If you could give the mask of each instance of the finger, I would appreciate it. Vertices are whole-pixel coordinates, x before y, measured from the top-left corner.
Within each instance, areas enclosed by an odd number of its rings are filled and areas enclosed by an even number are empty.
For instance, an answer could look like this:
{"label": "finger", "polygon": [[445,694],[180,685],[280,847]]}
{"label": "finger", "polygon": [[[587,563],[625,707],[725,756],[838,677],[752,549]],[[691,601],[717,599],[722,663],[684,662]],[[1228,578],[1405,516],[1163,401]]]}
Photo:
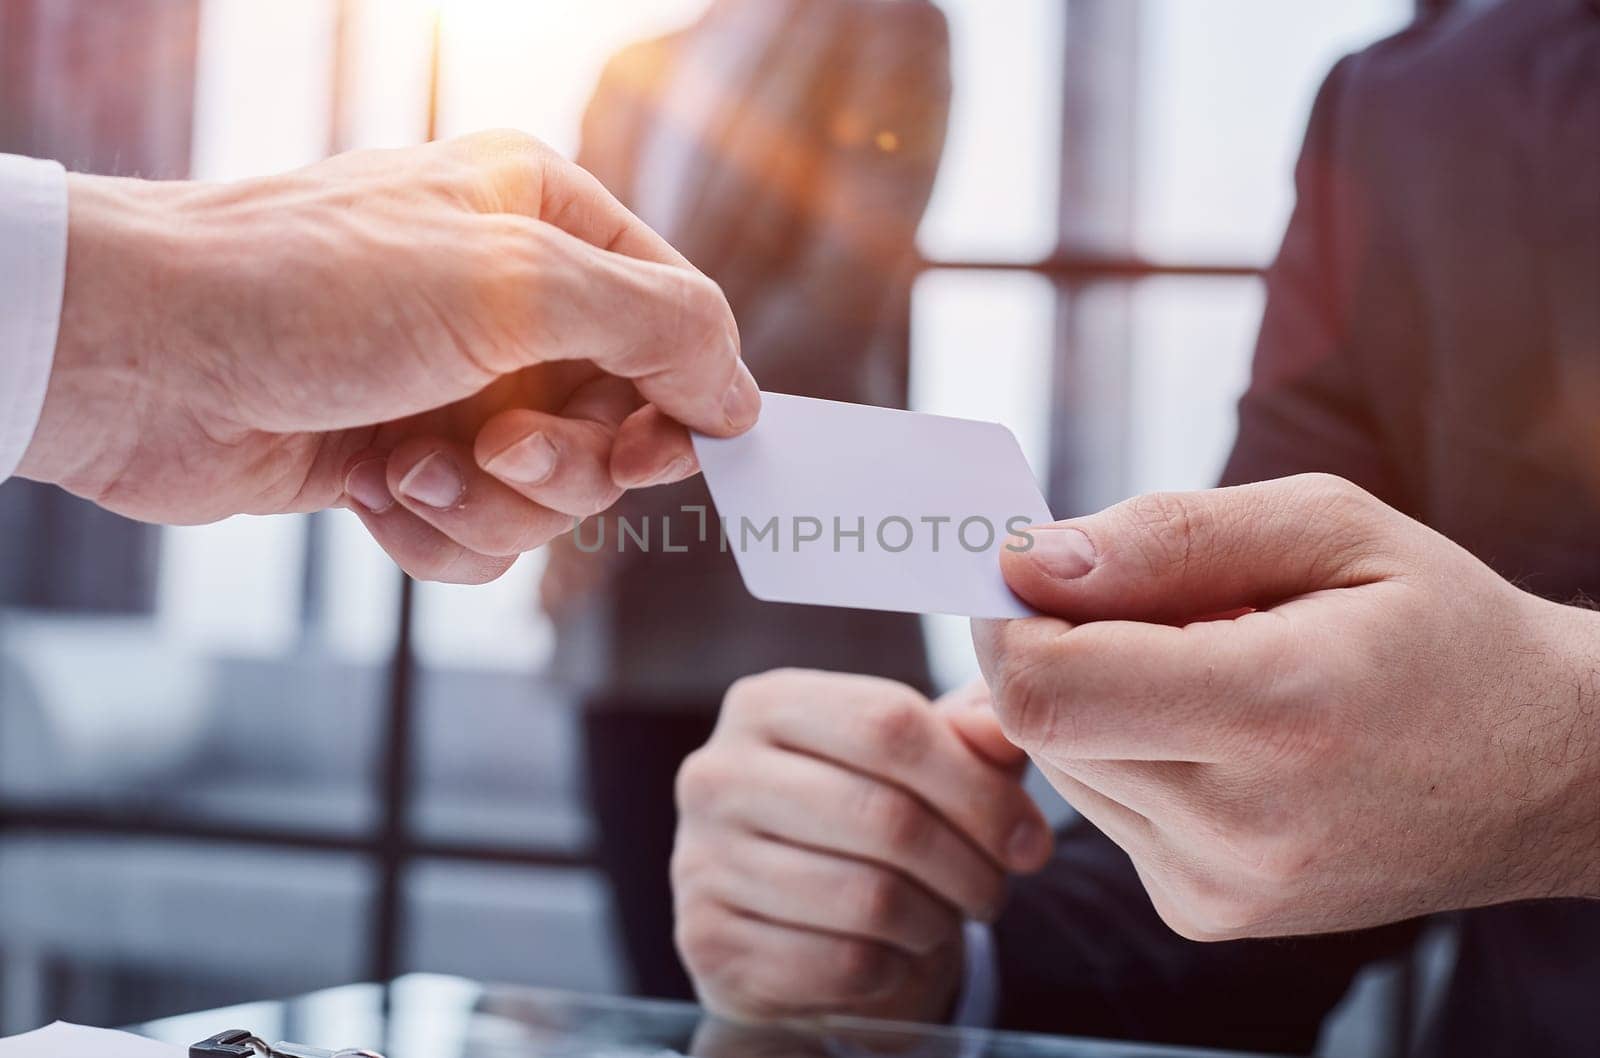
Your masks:
{"label": "finger", "polygon": [[1008,583],[1021,598],[1047,613],[1075,621],[1115,619],[1179,622],[1244,607],[1266,606],[1314,590],[1352,586],[1380,579],[1398,568],[1395,552],[1405,518],[1353,485],[1328,475],[1306,475],[1233,488],[1140,496],[1091,516],[1028,530],[1033,545],[1025,551],[1005,550],[1000,559]]}
{"label": "finger", "polygon": [[1224,837],[1217,822],[1225,812],[1225,800],[1208,780],[1209,765],[1172,761],[1103,761],[1075,760],[1062,763],[1059,770],[1147,820],[1153,834],[1161,834],[1170,847],[1207,846]]}
{"label": "finger", "polygon": [[[568,238],[537,240],[544,249],[564,248],[554,270],[545,269],[546,277],[563,272],[572,285],[582,286],[617,309],[591,317],[601,326],[630,339],[622,344],[602,343],[594,354],[582,354],[610,372],[635,380],[642,394],[680,422],[716,436],[737,434],[755,423],[761,402],[753,378],[739,359],[738,328],[721,290],[612,196],[594,176],[534,139],[517,133],[495,132],[460,139],[453,147],[487,164],[494,176],[498,210],[526,215]],[[649,330],[625,325],[632,320],[654,324]]]}
{"label": "finger", "polygon": [[1014,777],[971,751],[919,694],[895,682],[819,672],[794,673],[785,692],[751,718],[775,743],[838,762],[850,768],[897,785],[929,806],[995,863],[1018,870],[1032,870],[1049,857],[1050,833],[1045,819]]}
{"label": "finger", "polygon": [[911,954],[926,954],[954,940],[962,929],[960,915],[903,874],[866,861],[832,855],[758,836],[717,843],[721,862],[702,882],[706,891],[721,902],[763,919],[798,928],[811,929],[885,943]]}
{"label": "finger", "polygon": [[531,136],[511,130],[491,130],[450,140],[445,148],[463,152],[490,169],[495,196],[494,211],[517,213],[552,224],[595,247],[643,260],[685,268],[693,267],[664,239],[651,229],[614,197],[594,175]]}
{"label": "finger", "polygon": [[[898,786],[868,777],[834,763],[798,753],[767,750],[751,755],[741,765],[741,776],[759,775],[759,781],[711,783],[701,790],[689,775],[682,786],[683,813],[719,821],[787,842],[868,861],[904,872],[949,904],[985,922],[995,918],[1005,895],[1002,871],[924,803]],[[729,788],[740,791],[737,797],[723,796]]]}
{"label": "finger", "polygon": [[741,1018],[765,1019],[826,1014],[851,1009],[891,994],[903,986],[910,973],[910,958],[887,945],[773,923],[709,903],[686,907],[679,916],[676,932],[678,945],[709,1006],[716,1012]]}
{"label": "finger", "polygon": [[388,493],[386,452],[367,452],[354,457],[345,478],[347,506],[362,522],[374,539],[406,573],[419,580],[464,584],[482,584],[496,579],[511,567],[515,558],[482,554],[465,547],[428,524],[401,505]]}
{"label": "finger", "polygon": [[558,415],[526,409],[515,409],[501,413],[486,422],[474,441],[473,456],[478,467],[521,496],[540,507],[568,516],[567,523],[599,513],[613,505],[624,491],[611,480],[609,469],[612,433],[600,424],[570,420]]}
{"label": "finger", "polygon": [[624,380],[603,376],[581,386],[556,414],[521,408],[505,411],[484,422],[475,440],[474,455],[479,466],[534,503],[580,519],[604,511],[616,502],[623,491],[611,480],[610,461],[617,428],[639,402],[633,387]]}
{"label": "finger", "polygon": [[1152,846],[1152,829],[1149,819],[1090,786],[1066,771],[1040,759],[1037,764],[1047,780],[1075,810],[1131,856],[1140,857]]}
{"label": "finger", "polygon": [[935,704],[935,709],[944,716],[969,749],[993,765],[1015,775],[1026,767],[1027,753],[1006,739],[995,712],[988,688],[981,680],[977,680],[940,698]]}
{"label": "finger", "polygon": [[398,443],[387,459],[387,487],[403,507],[422,521],[465,548],[480,554],[511,558],[540,546],[573,528],[572,517],[534,504],[477,466],[465,445],[439,437],[411,437]]}
{"label": "finger", "polygon": [[1059,762],[1075,759],[1217,761],[1235,756],[1279,703],[1297,699],[1296,682],[1308,678],[1305,667],[1295,664],[1294,639],[1284,616],[1261,611],[1230,622],[1208,622],[1181,627],[1112,621],[1073,626],[1053,618],[973,622],[975,646],[1005,735],[1033,755]]}
{"label": "finger", "polygon": [[480,240],[479,248],[494,269],[491,283],[475,285],[473,296],[486,301],[481,307],[516,339],[480,354],[494,371],[506,373],[532,364],[584,358],[610,374],[631,380],[641,395],[678,422],[714,436],[730,436],[751,427],[760,413],[760,393],[741,358],[737,326],[722,290],[702,274],[686,268],[640,260],[599,249],[548,224],[518,217],[496,217],[483,220],[497,235]]}
{"label": "finger", "polygon": [[620,487],[633,488],[670,483],[688,478],[699,472],[700,466],[687,429],[652,405],[647,405],[632,414],[619,428],[611,456],[610,471],[612,480]]}

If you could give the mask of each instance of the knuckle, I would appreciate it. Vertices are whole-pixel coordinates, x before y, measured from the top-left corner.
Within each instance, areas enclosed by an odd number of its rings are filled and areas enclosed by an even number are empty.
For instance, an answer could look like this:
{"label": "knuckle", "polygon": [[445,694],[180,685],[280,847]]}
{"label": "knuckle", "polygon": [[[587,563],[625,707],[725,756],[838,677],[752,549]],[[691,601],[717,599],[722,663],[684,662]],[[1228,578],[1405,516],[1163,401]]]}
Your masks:
{"label": "knuckle", "polygon": [[1368,492],[1346,479],[1325,473],[1299,475],[1289,480],[1285,502],[1306,525],[1303,544],[1312,575],[1327,577],[1342,569],[1364,566],[1377,560],[1382,566],[1381,556],[1392,551],[1392,543],[1383,543],[1389,536],[1387,515],[1394,513]]}
{"label": "knuckle", "polygon": [[1035,749],[1046,744],[1057,750],[1069,750],[1070,746],[1060,744],[1062,729],[1067,728],[1070,735],[1070,724],[1063,724],[1048,675],[1049,662],[1030,651],[1009,651],[1000,658],[992,688],[995,711],[1003,733],[1015,744],[1025,749]]}
{"label": "knuckle", "polygon": [[842,994],[872,994],[882,989],[891,972],[891,961],[888,951],[876,943],[858,939],[837,939],[830,943],[829,961],[831,965],[830,977],[836,984],[837,991]]}
{"label": "knuckle", "polygon": [[1348,743],[1348,736],[1327,704],[1312,698],[1304,698],[1288,703],[1292,706],[1266,709],[1271,714],[1262,722],[1269,729],[1261,732],[1259,740],[1265,749],[1263,759],[1271,764],[1277,773],[1285,777],[1306,771],[1325,772],[1327,767],[1343,757]]}
{"label": "knuckle", "polygon": [[1217,934],[1190,913],[1189,909],[1169,903],[1159,902],[1156,904],[1158,915],[1166,926],[1179,936],[1187,940],[1202,943],[1214,943],[1232,938]]}
{"label": "knuckle", "polygon": [[929,842],[934,824],[926,810],[910,796],[890,786],[872,782],[867,785],[861,797],[860,816],[885,850],[896,855],[905,856],[922,850]]}
{"label": "knuckle", "polygon": [[680,911],[674,930],[674,940],[686,964],[697,980],[715,982],[728,975],[743,954],[743,948],[727,927],[727,915],[710,908],[691,906]]}
{"label": "knuckle", "polygon": [[477,549],[488,555],[500,558],[514,558],[544,545],[567,527],[558,522],[541,522],[535,518],[529,518],[525,523],[515,518],[494,518],[479,528],[482,538]]}
{"label": "knuckle", "polygon": [[869,928],[880,928],[897,922],[903,917],[906,901],[903,885],[895,877],[884,871],[863,868],[847,884],[844,898],[847,906],[852,908],[857,925]]}
{"label": "knuckle", "polygon": [[465,257],[442,256],[431,266],[445,271],[448,279],[437,286],[481,318],[494,321],[490,342],[462,342],[462,352],[494,376],[520,367],[528,349],[543,351],[560,346],[557,320],[546,307],[567,296],[562,288],[571,282],[564,270],[566,259],[552,244],[555,234],[553,227],[514,213],[482,213],[473,220],[472,243]]}
{"label": "knuckle", "polygon": [[1250,854],[1251,873],[1264,887],[1265,894],[1297,889],[1311,876],[1318,857],[1318,850],[1307,843],[1291,835],[1259,839]]}
{"label": "knuckle", "polygon": [[551,244],[556,237],[556,229],[549,225],[518,214],[498,213],[484,215],[477,221],[486,231],[478,248],[493,261],[493,267],[475,269],[473,279],[483,286],[483,300],[495,303],[515,304],[513,297],[525,303],[536,302],[538,290],[547,285],[553,265],[561,260]]}
{"label": "knuckle", "polygon": [[679,837],[674,846],[669,862],[669,876],[676,903],[686,902],[692,894],[698,891],[699,884],[711,868],[719,862],[715,857],[706,854],[698,841],[686,836],[680,827]]}
{"label": "knuckle", "polygon": [[583,518],[594,517],[603,514],[617,504],[627,491],[607,481],[593,485],[577,503],[574,517]]}
{"label": "knuckle", "polygon": [[1370,494],[1345,478],[1326,473],[1308,473],[1295,476],[1290,481],[1291,487],[1302,497],[1313,502],[1322,509],[1356,511],[1366,508],[1374,500]]}
{"label": "knuckle", "polygon": [[1220,928],[1219,921],[1227,916],[1219,913],[1219,905],[1214,901],[1202,901],[1185,892],[1168,899],[1155,902],[1158,914],[1166,925],[1180,936],[1188,940],[1203,943],[1213,943],[1234,939],[1227,930]]}
{"label": "knuckle", "polygon": [[770,672],[757,675],[744,676],[737,679],[730,685],[725,693],[722,708],[725,713],[739,713],[749,708],[751,699],[761,693],[761,689],[770,678]]}
{"label": "knuckle", "polygon": [[[1278,666],[1280,671],[1263,670],[1262,687],[1255,699],[1237,711],[1228,728],[1235,740],[1251,746],[1256,769],[1280,783],[1300,779],[1312,780],[1339,765],[1352,749],[1352,735],[1341,717],[1338,703],[1330,702],[1318,688],[1296,686],[1311,677],[1306,666]],[[1325,670],[1316,678],[1326,678]]]}
{"label": "knuckle", "polygon": [[1174,492],[1155,492],[1127,500],[1120,511],[1130,524],[1131,531],[1126,537],[1148,572],[1157,572],[1187,562],[1196,535],[1205,531],[1210,516],[1203,505],[1194,502],[1190,494]]}
{"label": "knuckle", "polygon": [[760,711],[775,700],[802,677],[800,670],[788,669],[777,669],[758,674],[741,677],[730,685],[724,697],[723,712],[735,718],[743,718],[751,713]]}
{"label": "knuckle", "polygon": [[505,573],[511,563],[500,557],[475,553],[453,541],[442,539],[435,545],[424,545],[417,553],[403,557],[396,556],[396,561],[407,574],[415,580],[464,585],[480,585],[492,582]]}
{"label": "knuckle", "polygon": [[486,155],[508,160],[541,158],[551,155],[552,149],[538,138],[522,130],[509,127],[503,127],[474,132],[461,138],[470,149]]}
{"label": "knuckle", "polygon": [[1173,930],[1188,939],[1207,943],[1241,939],[1259,934],[1264,920],[1263,901],[1249,889],[1198,871],[1189,871],[1178,879],[1175,905],[1163,912],[1163,918]]}
{"label": "knuckle", "polygon": [[1248,816],[1222,828],[1218,844],[1225,849],[1231,866],[1248,884],[1249,891],[1264,899],[1294,892],[1302,888],[1313,876],[1326,845],[1308,827],[1308,822],[1301,813],[1276,811],[1262,805],[1248,809]]}
{"label": "knuckle", "polygon": [[930,748],[930,713],[924,704],[912,691],[889,693],[859,713],[864,745],[878,758],[912,764],[924,759]]}
{"label": "knuckle", "polygon": [[674,312],[670,335],[676,346],[701,350],[732,349],[736,347],[729,339],[732,322],[731,308],[720,286],[704,274],[688,268],[665,269],[672,287],[669,296]]}
{"label": "knuckle", "polygon": [[715,749],[703,747],[689,755],[679,770],[675,782],[675,796],[680,813],[686,816],[713,815],[733,781],[729,768],[724,765]]}

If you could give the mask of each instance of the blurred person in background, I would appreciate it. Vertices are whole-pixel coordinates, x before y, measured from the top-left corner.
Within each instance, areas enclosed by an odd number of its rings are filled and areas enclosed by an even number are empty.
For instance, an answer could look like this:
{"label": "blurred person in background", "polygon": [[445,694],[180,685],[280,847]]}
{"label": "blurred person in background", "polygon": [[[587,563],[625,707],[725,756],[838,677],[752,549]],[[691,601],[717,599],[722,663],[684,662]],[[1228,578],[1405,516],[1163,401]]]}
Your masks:
{"label": "blurred person in background", "polygon": [[[904,406],[907,398],[910,282],[916,257],[915,234],[929,200],[944,141],[950,98],[948,37],[943,15],[927,0],[716,0],[702,19],[681,32],[631,47],[610,62],[587,112],[578,162],[725,290],[739,324],[745,355],[766,389],[880,406]],[[930,683],[920,625],[916,616],[769,606],[748,596],[730,553],[720,551],[708,493],[699,480],[629,495],[602,519],[604,539],[596,551],[596,524],[552,548],[540,595],[557,628],[556,673],[581,693],[586,768],[601,865],[611,881],[635,987],[644,995],[689,997],[690,987],[673,946],[668,868],[674,827],[673,780],[681,760],[710,736],[722,694],[737,678],[779,665],[820,666],[880,674],[922,688]],[[619,522],[650,526],[649,545],[618,552]],[[670,543],[688,553],[664,553],[663,521],[671,522]]]}
{"label": "blurred person in background", "polygon": [[[973,626],[994,709],[981,687],[936,703],[880,678],[785,671],[739,683],[712,741],[682,769],[683,822],[673,868],[684,953],[707,1004],[748,1018],[850,1013],[1303,1054],[1362,967],[1406,955],[1424,923],[1447,930],[1455,949],[1412,1038],[1391,1041],[1413,1054],[1594,1056],[1600,1032],[1600,614],[1600,446],[1600,0],[1517,0],[1424,23],[1338,63],[1318,95],[1297,172],[1298,204],[1266,284],[1268,300],[1225,482],[1240,488],[1139,498],[1036,535],[1033,551],[1004,557],[1009,584],[1049,617]],[[1083,815],[1050,840],[1019,782],[1028,755]]]}

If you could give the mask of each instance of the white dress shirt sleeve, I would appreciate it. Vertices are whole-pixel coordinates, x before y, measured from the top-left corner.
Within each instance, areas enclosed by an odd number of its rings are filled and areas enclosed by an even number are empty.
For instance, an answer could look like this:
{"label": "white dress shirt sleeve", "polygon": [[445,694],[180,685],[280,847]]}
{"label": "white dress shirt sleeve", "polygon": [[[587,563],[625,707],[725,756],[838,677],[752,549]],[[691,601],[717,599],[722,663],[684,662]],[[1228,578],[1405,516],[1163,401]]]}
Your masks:
{"label": "white dress shirt sleeve", "polygon": [[955,1028],[993,1029],[998,1012],[998,975],[992,930],[987,925],[976,921],[968,921],[964,928],[965,961],[962,984],[951,1023]]}
{"label": "white dress shirt sleeve", "polygon": [[0,482],[13,475],[37,428],[53,361],[64,289],[67,243],[67,192],[65,171],[58,163],[0,154]]}

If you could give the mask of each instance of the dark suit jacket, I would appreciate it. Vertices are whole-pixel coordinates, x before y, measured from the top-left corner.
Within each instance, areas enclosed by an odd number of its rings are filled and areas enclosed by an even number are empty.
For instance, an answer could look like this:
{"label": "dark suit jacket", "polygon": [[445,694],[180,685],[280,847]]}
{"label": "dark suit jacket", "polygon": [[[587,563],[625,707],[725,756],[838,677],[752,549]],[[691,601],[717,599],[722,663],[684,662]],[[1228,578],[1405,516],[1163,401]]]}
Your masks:
{"label": "dark suit jacket", "polygon": [[[877,405],[904,406],[907,386],[910,282],[915,260],[915,233],[928,203],[943,146],[950,99],[949,41],[944,17],[927,0],[717,0],[705,20],[680,33],[632,47],[609,63],[586,115],[579,161],[627,205],[638,203],[652,178],[647,146],[663,122],[684,121],[669,106],[678,78],[699,78],[714,87],[718,106],[685,131],[696,143],[688,205],[676,230],[665,233],[692,262],[721,284],[739,321],[745,357],[764,389]],[[734,678],[785,664],[879,674],[921,686],[928,682],[920,627],[916,617],[759,603],[745,591],[730,554],[719,553],[713,542],[688,554],[631,553],[622,557],[592,607],[558,621],[557,671],[600,699],[694,705],[716,701]],[[699,480],[626,496],[613,514],[635,520],[674,516],[674,545],[686,542],[696,523],[680,506],[710,503],[704,485]],[[738,40],[740,8],[756,5],[778,12],[782,29],[770,39]],[[755,62],[734,70],[734,52],[761,49]],[[703,48],[708,33],[724,33],[717,46]]]}
{"label": "dark suit jacket", "polygon": [[[1235,483],[1315,470],[1343,475],[1463,544],[1506,576],[1557,599],[1600,598],[1600,6],[1587,0],[1508,0],[1479,15],[1450,17],[1400,34],[1338,64],[1317,99],[1297,173],[1298,205],[1268,283],[1268,303],[1227,481]],[[1024,881],[997,928],[1003,1026],[1283,1051],[1309,1050],[1324,1016],[1366,961],[1405,948],[1415,924],[1335,937],[1203,945],[1174,936],[1156,917],[1125,855],[1093,829],[1078,825],[1065,834],[1056,860],[1042,876]],[[1600,1055],[1600,901],[1509,905],[1460,913],[1457,964],[1419,1048],[1426,1055]]]}

